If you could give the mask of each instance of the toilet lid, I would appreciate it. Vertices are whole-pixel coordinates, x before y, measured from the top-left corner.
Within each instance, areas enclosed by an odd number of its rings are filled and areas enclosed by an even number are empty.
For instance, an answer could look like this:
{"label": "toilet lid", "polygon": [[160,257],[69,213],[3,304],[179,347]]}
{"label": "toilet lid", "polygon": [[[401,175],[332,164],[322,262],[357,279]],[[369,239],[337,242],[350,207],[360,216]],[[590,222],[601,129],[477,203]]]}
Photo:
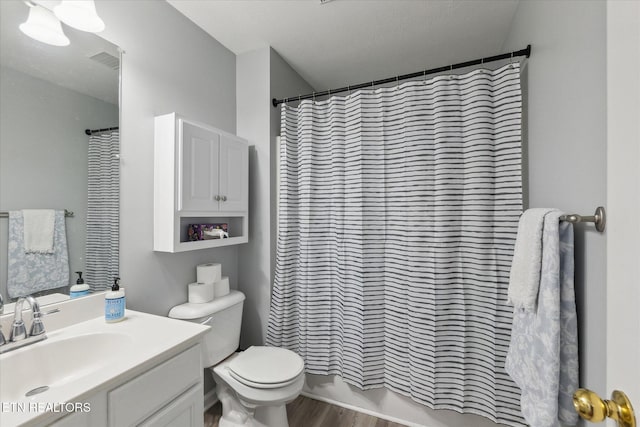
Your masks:
{"label": "toilet lid", "polygon": [[276,347],[256,346],[252,346],[237,356],[230,362],[228,367],[230,372],[235,379],[249,386],[259,388],[269,388],[283,386],[289,384],[301,374],[304,368],[304,362],[302,358],[292,351]]}

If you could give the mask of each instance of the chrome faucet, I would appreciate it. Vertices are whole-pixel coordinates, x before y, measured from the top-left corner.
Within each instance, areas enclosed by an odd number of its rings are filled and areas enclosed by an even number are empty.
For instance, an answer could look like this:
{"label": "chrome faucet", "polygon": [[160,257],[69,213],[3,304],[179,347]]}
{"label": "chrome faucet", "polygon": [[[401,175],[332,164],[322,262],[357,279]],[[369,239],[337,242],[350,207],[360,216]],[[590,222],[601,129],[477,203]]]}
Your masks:
{"label": "chrome faucet", "polygon": [[[2,343],[0,338],[0,354],[9,351],[46,339],[45,328],[42,319],[43,314],[36,299],[30,295],[25,297],[20,297],[15,304],[14,311],[14,318],[9,335],[8,342]],[[32,314],[32,321],[29,332],[27,335],[26,326],[22,318],[23,305],[25,301],[31,306]]]}
{"label": "chrome faucet", "polygon": [[[10,342],[14,342],[23,340],[27,338],[42,335],[45,333],[45,329],[41,319],[42,314],[39,305],[33,296],[28,296],[24,297],[20,297],[15,304],[14,313],[14,320],[12,324],[9,339]],[[22,316],[23,305],[26,300],[32,308],[32,322],[29,334],[27,336],[26,328]]]}

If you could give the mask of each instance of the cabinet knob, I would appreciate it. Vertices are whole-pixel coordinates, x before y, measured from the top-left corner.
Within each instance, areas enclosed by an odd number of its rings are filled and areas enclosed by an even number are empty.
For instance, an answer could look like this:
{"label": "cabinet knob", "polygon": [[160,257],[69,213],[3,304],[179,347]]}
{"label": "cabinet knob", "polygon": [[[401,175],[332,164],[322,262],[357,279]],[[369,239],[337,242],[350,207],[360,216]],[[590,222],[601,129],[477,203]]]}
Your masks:
{"label": "cabinet knob", "polygon": [[220,201],[221,199],[222,198],[218,195],[217,194],[214,198],[215,201]]}
{"label": "cabinet knob", "polygon": [[227,197],[226,196],[222,196],[221,199],[223,202],[227,200]]}

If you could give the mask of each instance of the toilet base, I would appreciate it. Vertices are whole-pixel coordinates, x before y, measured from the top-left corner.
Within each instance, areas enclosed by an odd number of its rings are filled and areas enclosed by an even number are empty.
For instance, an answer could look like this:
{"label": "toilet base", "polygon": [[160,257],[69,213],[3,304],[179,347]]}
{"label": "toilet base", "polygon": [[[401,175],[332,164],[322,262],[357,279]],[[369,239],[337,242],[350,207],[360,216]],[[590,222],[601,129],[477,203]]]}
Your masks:
{"label": "toilet base", "polygon": [[286,409],[286,405],[280,405],[278,406],[267,406],[259,407],[255,409],[254,419],[256,422],[255,426],[276,427],[289,427]]}
{"label": "toilet base", "polygon": [[285,404],[265,406],[256,406],[246,402],[241,401],[230,387],[222,381],[219,381],[216,386],[216,391],[222,406],[222,416],[219,421],[219,427],[289,427]]}

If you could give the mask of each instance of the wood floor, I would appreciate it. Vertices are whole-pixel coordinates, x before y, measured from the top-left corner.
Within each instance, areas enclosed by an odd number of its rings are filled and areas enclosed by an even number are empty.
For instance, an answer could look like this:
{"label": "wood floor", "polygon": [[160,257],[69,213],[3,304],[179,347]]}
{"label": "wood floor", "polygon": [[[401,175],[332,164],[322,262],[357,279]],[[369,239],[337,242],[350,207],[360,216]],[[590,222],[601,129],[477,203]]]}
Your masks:
{"label": "wood floor", "polygon": [[[295,400],[287,405],[287,413],[290,427],[403,427],[403,425],[385,420],[376,417],[315,400],[304,396],[300,396]],[[217,427],[219,419],[221,415],[221,406],[219,402],[205,413],[204,423],[205,427]]]}

